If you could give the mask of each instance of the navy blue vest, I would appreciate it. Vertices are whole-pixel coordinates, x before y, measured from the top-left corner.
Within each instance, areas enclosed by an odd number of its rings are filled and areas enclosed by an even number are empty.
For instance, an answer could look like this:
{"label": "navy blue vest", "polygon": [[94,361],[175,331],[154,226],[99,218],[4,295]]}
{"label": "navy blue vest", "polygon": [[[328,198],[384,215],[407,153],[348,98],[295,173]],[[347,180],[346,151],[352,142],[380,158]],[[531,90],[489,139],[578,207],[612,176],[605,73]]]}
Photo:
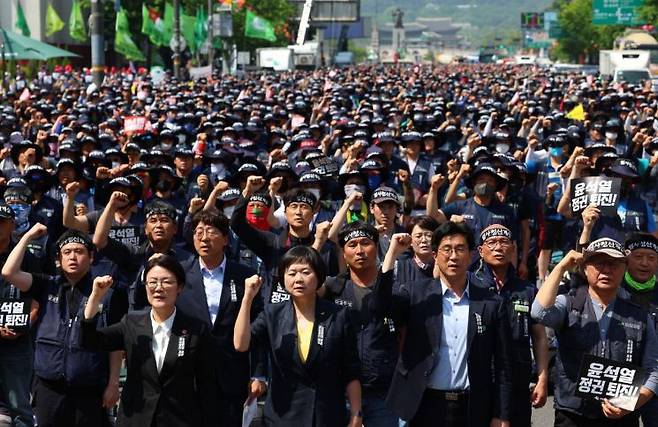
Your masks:
{"label": "navy blue vest", "polygon": [[613,309],[613,314],[605,341],[601,340],[599,326],[594,309],[589,298],[587,286],[581,286],[573,293],[567,295],[567,306],[569,310],[566,322],[556,334],[558,342],[558,358],[556,359],[557,379],[555,391],[555,408],[566,410],[590,418],[602,418],[601,406],[599,402],[582,399],[575,396],[582,359],[585,354],[597,355],[609,359],[631,363],[637,366],[641,366],[645,346],[647,313],[640,307],[621,298],[616,298]]}
{"label": "navy blue vest", "polygon": [[[80,333],[87,297],[82,300],[77,313],[70,315],[63,285],[66,279],[61,276],[56,276],[49,284],[40,308],[40,317],[36,333],[34,365],[36,375],[46,380],[63,382],[70,386],[88,387],[92,386],[105,387],[108,379],[109,357],[107,352],[94,352],[83,349],[80,344]],[[113,290],[111,288],[104,298],[102,304],[102,310],[97,318],[97,328],[107,327],[108,320],[109,304]]]}

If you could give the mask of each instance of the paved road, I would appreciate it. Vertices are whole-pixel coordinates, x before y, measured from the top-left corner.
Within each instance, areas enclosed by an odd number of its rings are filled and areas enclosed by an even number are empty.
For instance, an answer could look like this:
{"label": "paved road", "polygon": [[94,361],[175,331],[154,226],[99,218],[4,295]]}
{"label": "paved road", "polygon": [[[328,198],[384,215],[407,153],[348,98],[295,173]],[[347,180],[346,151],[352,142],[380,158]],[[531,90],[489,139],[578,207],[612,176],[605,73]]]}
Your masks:
{"label": "paved road", "polygon": [[552,427],[554,422],[554,418],[553,397],[550,395],[545,406],[539,409],[533,409],[532,418],[532,427]]}

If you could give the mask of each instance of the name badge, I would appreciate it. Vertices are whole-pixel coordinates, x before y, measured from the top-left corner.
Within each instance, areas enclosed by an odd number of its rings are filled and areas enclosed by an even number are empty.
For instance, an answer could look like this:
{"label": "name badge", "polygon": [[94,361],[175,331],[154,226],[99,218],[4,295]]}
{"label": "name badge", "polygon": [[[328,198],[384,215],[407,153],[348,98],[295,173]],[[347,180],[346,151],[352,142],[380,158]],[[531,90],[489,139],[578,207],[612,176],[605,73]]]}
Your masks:
{"label": "name badge", "polygon": [[323,346],[325,330],[324,332],[324,326],[319,324],[318,329],[317,343],[319,346]]}
{"label": "name badge", "polygon": [[237,294],[236,287],[235,283],[233,279],[231,279],[230,284],[230,293],[231,301],[233,302],[237,302]]}
{"label": "name badge", "polygon": [[525,313],[529,313],[530,309],[528,305],[523,304],[519,303],[515,303],[517,304],[514,304],[514,311],[516,312]]}
{"label": "name badge", "polygon": [[186,331],[183,331],[183,336],[180,336],[178,342],[178,350],[177,357],[183,357],[185,353],[185,339]]}
{"label": "name badge", "polygon": [[476,324],[476,330],[477,334],[483,334],[485,330],[485,326],[483,324],[482,320],[482,316],[478,313],[474,313]]}

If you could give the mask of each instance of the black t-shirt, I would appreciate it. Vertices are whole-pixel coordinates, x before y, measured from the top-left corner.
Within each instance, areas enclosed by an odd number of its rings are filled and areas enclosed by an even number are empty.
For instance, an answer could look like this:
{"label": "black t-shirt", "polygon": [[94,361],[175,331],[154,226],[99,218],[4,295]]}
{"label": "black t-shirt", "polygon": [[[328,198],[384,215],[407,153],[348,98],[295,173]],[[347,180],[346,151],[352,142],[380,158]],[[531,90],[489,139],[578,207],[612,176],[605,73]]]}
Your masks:
{"label": "black t-shirt", "polygon": [[[142,244],[145,238],[144,226],[145,222],[145,217],[142,211],[132,213],[126,224],[120,224],[113,219],[109,234],[109,237],[120,241],[126,245],[138,246]],[[96,210],[85,215],[89,225],[89,233],[93,235],[103,210]]]}

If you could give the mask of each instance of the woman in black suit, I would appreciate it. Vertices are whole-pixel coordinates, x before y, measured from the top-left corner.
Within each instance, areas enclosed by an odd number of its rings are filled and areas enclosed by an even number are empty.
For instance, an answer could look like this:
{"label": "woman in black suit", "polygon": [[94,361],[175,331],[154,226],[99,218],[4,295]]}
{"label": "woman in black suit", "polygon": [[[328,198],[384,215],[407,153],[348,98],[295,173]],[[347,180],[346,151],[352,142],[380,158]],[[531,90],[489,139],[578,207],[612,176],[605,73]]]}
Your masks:
{"label": "woman in black suit", "polygon": [[[361,426],[361,388],[358,380],[359,368],[355,334],[350,328],[346,311],[338,306],[318,298],[316,292],[325,279],[325,266],[319,253],[310,247],[298,246],[289,250],[281,259],[278,270],[280,283],[284,284],[291,298],[285,302],[267,305],[254,322],[250,324],[251,305],[259,290],[262,280],[259,276],[253,276],[245,281],[245,293],[237,319],[234,332],[234,344],[237,351],[248,351],[252,338],[255,344],[269,347],[272,364],[272,376],[264,413],[266,426],[343,427],[347,425],[351,427]],[[345,394],[349,402],[350,414],[346,410]]]}
{"label": "woman in black suit", "polygon": [[112,284],[112,276],[102,276],[94,279],[92,292],[85,308],[81,339],[83,347],[99,351],[125,350],[126,354],[127,375],[126,384],[122,391],[118,426],[158,426],[217,426],[218,422],[212,419],[210,407],[216,402],[217,393],[212,382],[213,374],[212,358],[209,352],[209,331],[204,323],[176,310],[175,302],[185,283],[185,272],[175,258],[168,254],[149,260],[145,269],[145,282],[150,309],[142,311],[128,313],[120,322],[109,327],[97,330],[95,318],[99,310],[99,303]]}

